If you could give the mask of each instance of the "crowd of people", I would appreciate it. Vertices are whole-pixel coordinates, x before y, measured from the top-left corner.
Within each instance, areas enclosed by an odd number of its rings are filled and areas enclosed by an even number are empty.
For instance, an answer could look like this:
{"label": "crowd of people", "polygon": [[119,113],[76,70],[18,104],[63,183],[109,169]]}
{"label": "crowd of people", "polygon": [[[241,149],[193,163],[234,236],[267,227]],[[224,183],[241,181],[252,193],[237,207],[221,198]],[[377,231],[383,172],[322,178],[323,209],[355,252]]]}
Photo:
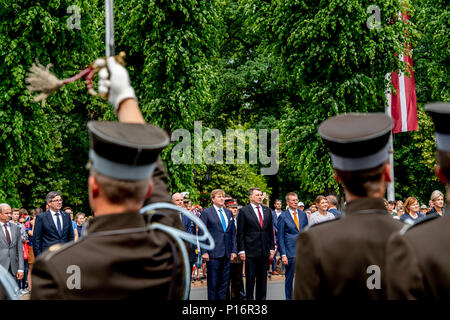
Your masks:
{"label": "crowd of people", "polygon": [[[177,206],[191,212],[202,219],[215,239],[216,247],[224,249],[219,253],[211,254],[201,248],[199,243],[191,246],[190,266],[192,282],[207,280],[209,300],[225,299],[234,300],[255,299],[246,292],[253,293],[251,289],[246,290],[244,283],[247,274],[245,259],[239,253],[245,246],[238,232],[238,215],[244,206],[222,190],[218,189],[211,192],[212,207],[205,209],[189,200],[189,192],[172,194],[172,202]],[[80,240],[86,225],[86,215],[80,211],[74,217],[72,207],[62,207],[62,196],[56,192],[51,192],[47,195],[46,212],[39,208],[30,209],[29,213],[26,209],[10,208],[8,204],[0,204],[0,217],[4,218],[1,222],[8,227],[17,226],[20,233],[20,242],[17,247],[22,246],[22,252],[17,250],[18,255],[23,257],[15,270],[10,263],[9,270],[17,280],[18,287],[22,296],[31,293],[32,287],[31,273],[34,260],[43,251],[56,243],[63,243]],[[265,277],[270,279],[272,275],[285,275],[285,296],[288,301],[292,298],[292,293],[295,259],[295,249],[298,233],[308,227],[331,220],[342,218],[342,213],[337,208],[339,204],[336,195],[318,196],[306,209],[304,203],[300,202],[296,193],[290,192],[285,197],[286,206],[283,211],[283,201],[275,198],[271,212],[271,224],[270,228],[273,232],[273,255],[266,257]],[[409,197],[404,201],[384,201],[387,212],[395,219],[408,224],[416,223],[426,216],[442,216],[444,211],[444,194],[436,189],[431,195],[429,206],[422,204],[414,197]],[[257,188],[252,188],[249,203],[260,203],[262,211],[270,206],[269,196]],[[190,233],[199,236],[199,227],[180,213],[181,221],[185,230]],[[57,221],[52,225],[45,225],[45,214],[54,215],[61,212],[60,227]],[[228,239],[224,239],[215,229],[223,223],[231,227],[224,226],[225,231],[229,231]],[[259,299],[265,298],[265,281],[258,279],[261,283],[259,289]],[[217,219],[207,219],[209,212],[213,212],[209,217],[217,215],[216,208],[229,216],[223,219],[219,214]],[[40,216],[37,235],[34,229],[37,216]],[[256,278],[256,270],[249,270],[252,277]],[[49,240],[49,236],[54,230],[59,231]],[[237,246],[239,237],[242,243]],[[258,195],[255,200],[254,191]]]}
{"label": "crowd of people", "polygon": [[[295,246],[298,233],[308,227],[324,222],[341,218],[342,214],[337,208],[339,205],[337,197],[333,195],[324,196],[320,194],[306,209],[304,203],[299,200],[296,193],[290,192],[285,196],[286,203],[285,210],[283,210],[283,200],[275,199],[273,203],[272,215],[274,239],[274,257],[268,261],[267,276],[270,280],[272,275],[284,275],[285,283],[285,296],[287,300],[291,300],[295,258]],[[225,257],[231,261],[221,267],[219,277],[216,267],[211,265],[211,260],[208,254],[204,256],[199,244],[192,246],[191,265],[192,283],[208,279],[208,299],[213,300],[220,299],[243,300],[247,297],[243,279],[246,278],[245,263],[237,254],[232,257],[230,253]],[[216,233],[215,228],[222,223],[218,211],[223,208],[224,212],[229,209],[235,225],[236,239],[233,243],[237,241],[237,229],[238,215],[243,206],[229,194],[225,194],[224,190],[216,189],[211,194],[212,207],[204,210],[199,204],[193,204],[189,197],[189,192],[176,193],[172,195],[172,201],[177,206],[191,212],[200,218],[212,211],[212,216],[218,215],[219,219],[206,224],[212,234]],[[423,204],[419,206],[419,201],[414,197],[409,197],[405,200],[389,201],[383,199],[387,212],[395,219],[410,225],[415,223],[425,216],[441,216],[445,210],[444,205],[444,195],[440,190],[434,190],[431,195],[428,206]],[[187,232],[199,235],[197,226],[187,219],[183,219],[180,212],[181,220]],[[266,207],[269,207],[269,198],[268,194],[263,194],[263,201]],[[217,283],[221,281],[220,277],[225,278],[220,294]],[[212,270],[213,276],[207,277],[208,265]],[[222,237],[215,237],[220,247],[223,241]],[[218,203],[216,199],[218,192],[223,201]],[[288,219],[290,214],[293,219]],[[204,217],[203,221],[209,221]],[[226,252],[222,252],[222,257]]]}

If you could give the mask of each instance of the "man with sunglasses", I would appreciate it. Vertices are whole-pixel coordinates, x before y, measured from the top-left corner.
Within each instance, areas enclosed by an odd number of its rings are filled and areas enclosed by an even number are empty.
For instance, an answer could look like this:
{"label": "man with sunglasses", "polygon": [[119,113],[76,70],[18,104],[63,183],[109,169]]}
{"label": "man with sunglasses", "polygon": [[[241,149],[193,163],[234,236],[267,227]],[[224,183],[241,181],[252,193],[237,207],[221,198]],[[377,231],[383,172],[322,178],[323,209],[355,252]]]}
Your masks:
{"label": "man with sunglasses", "polygon": [[62,243],[66,243],[74,240],[74,233],[70,216],[67,212],[61,210],[62,206],[62,198],[59,192],[51,191],[46,195],[46,202],[49,210],[37,216],[36,219],[33,234],[33,248],[35,256],[38,256],[48,248],[55,244]]}

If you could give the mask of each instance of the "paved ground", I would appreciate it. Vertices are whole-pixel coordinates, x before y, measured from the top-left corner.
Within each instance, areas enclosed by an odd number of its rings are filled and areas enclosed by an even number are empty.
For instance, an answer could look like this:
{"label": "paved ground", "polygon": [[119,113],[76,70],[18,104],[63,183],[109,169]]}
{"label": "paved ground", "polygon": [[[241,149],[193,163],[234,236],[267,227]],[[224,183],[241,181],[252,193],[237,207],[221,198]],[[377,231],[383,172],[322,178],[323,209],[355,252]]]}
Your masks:
{"label": "paved ground", "polygon": [[[267,285],[268,286],[267,293],[267,300],[285,300],[284,285],[284,275],[276,275],[268,278]],[[201,281],[195,281],[191,286],[190,300],[207,300],[207,284],[205,279]],[[28,294],[23,296],[23,300],[30,300],[30,295]]]}
{"label": "paved ground", "polygon": [[[267,280],[267,300],[285,300],[284,285],[284,276],[280,275],[281,276],[272,276],[272,278]],[[206,281],[201,282],[197,280],[191,287],[190,300],[207,300],[207,296]]]}

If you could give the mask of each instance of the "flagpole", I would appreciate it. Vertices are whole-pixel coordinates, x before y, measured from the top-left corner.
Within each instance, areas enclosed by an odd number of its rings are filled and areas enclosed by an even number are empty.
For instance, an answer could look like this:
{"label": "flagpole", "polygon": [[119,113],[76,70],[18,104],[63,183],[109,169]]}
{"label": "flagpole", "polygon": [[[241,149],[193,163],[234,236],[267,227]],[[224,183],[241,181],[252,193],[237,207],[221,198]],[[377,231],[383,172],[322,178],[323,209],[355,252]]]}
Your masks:
{"label": "flagpole", "polygon": [[[394,167],[394,156],[393,135],[391,130],[389,141],[389,154],[390,174],[391,182],[388,183],[387,188],[387,201],[395,201],[395,189],[394,182],[395,184]],[[385,77],[388,83],[385,92],[386,99],[385,104],[385,112],[388,116],[392,118],[391,109],[391,91],[390,87],[391,79],[391,75],[389,72]]]}
{"label": "flagpole", "polygon": [[394,174],[394,159],[393,136],[392,132],[391,132],[389,140],[389,146],[390,144],[389,150],[389,154],[390,172],[391,182],[388,183],[387,192],[387,200],[390,201],[395,201],[395,190],[394,183],[395,179]]}

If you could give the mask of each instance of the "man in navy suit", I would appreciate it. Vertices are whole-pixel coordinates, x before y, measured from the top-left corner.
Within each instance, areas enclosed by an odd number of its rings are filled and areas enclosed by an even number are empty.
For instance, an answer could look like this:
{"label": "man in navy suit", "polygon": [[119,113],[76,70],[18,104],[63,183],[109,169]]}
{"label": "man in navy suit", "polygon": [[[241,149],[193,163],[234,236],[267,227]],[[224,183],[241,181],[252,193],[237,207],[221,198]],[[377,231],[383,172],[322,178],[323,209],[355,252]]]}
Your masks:
{"label": "man in navy suit", "polygon": [[230,261],[237,257],[236,233],[236,229],[232,212],[224,207],[225,193],[223,190],[218,189],[211,191],[211,197],[213,205],[202,212],[201,219],[205,224],[207,228],[214,240],[215,246],[213,250],[206,251],[202,248],[202,257],[207,263],[207,282],[208,300],[225,300],[230,276]]}
{"label": "man in navy suit", "polygon": [[69,214],[61,210],[62,204],[62,198],[59,192],[51,191],[46,195],[46,200],[49,210],[37,216],[35,222],[33,234],[33,250],[36,257],[43,253],[48,248],[55,244],[62,243],[66,243],[74,240],[74,234],[72,222]]}
{"label": "man in navy suit", "polygon": [[281,214],[278,221],[278,235],[279,247],[282,258],[282,261],[286,268],[285,279],[285,294],[286,300],[291,300],[293,279],[294,278],[295,260],[295,250],[298,233],[308,225],[308,221],[306,213],[298,209],[298,205],[299,201],[296,193],[291,192],[286,195],[286,201],[288,205],[288,209]]}

